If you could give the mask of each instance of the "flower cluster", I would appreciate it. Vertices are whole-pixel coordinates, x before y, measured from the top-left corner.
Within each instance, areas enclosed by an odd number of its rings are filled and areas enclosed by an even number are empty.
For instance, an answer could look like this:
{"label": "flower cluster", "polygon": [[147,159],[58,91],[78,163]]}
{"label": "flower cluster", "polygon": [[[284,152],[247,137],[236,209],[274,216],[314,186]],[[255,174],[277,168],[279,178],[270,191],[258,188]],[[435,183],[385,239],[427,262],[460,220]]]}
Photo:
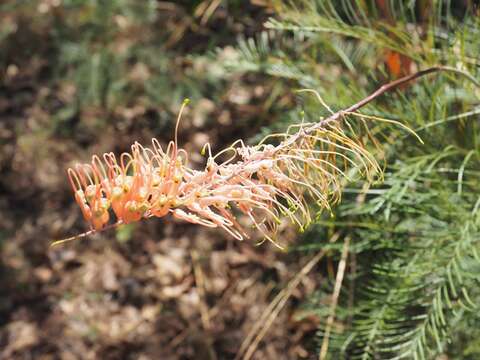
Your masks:
{"label": "flower cluster", "polygon": [[[194,170],[188,166],[188,153],[178,147],[177,135],[180,117],[188,100],[183,103],[175,129],[175,140],[170,142],[164,152],[157,139],[152,139],[152,148],[145,147],[138,143],[133,144],[130,152],[124,153],[118,158],[112,153],[105,153],[102,158],[94,155],[91,162],[68,169],[69,178],[78,204],[85,218],[91,225],[92,229],[82,234],[54,242],[58,244],[85,236],[112,226],[138,221],[143,218],[162,217],[169,214],[189,222],[209,227],[220,227],[239,240],[249,236],[236,217],[240,212],[250,219],[253,226],[261,231],[265,238],[275,243],[274,236],[282,215],[286,216],[301,227],[310,222],[309,208],[315,203],[319,209],[329,209],[331,204],[339,200],[343,183],[352,175],[361,174],[371,183],[376,175],[382,175],[382,170],[375,158],[366,148],[368,142],[380,151],[379,142],[374,138],[381,133],[377,127],[374,137],[367,122],[371,120],[397,125],[421,140],[411,129],[397,121],[359,113],[358,110],[386,92],[415,79],[439,71],[459,71],[455,69],[436,66],[404,77],[383,86],[365,98],[346,109],[334,113],[323,100],[319,94],[312,90],[302,90],[314,93],[319,101],[332,115],[321,121],[290,126],[286,133],[270,135],[255,146],[247,146],[240,140],[213,157],[210,151],[204,171]],[[229,152],[232,156],[222,163],[216,160]],[[112,212],[118,220],[112,224],[110,220]],[[271,138],[276,145],[264,143]]]}
{"label": "flower cluster", "polygon": [[[203,148],[209,152],[204,170],[196,170],[188,166],[188,153],[177,146],[178,119],[174,138],[164,150],[157,139],[153,139],[150,147],[145,147],[137,142],[132,145],[130,152],[126,152],[117,157],[112,153],[105,153],[101,157],[94,155],[90,163],[77,165],[67,171],[75,197],[84,217],[91,225],[91,231],[54,243],[59,243],[75,239],[109,227],[138,221],[144,218],[161,217],[171,214],[175,217],[192,223],[214,228],[221,228],[240,241],[249,236],[245,228],[237,218],[242,213],[266,239],[275,243],[275,236],[281,217],[287,217],[301,228],[310,222],[310,205],[315,204],[321,209],[329,209],[331,203],[339,200],[343,179],[348,179],[347,171],[351,168],[359,169],[369,178],[382,171],[373,157],[364,147],[363,139],[347,136],[337,122],[323,122],[291,126],[285,134],[271,135],[255,146],[246,146],[240,139],[218,154],[212,156],[209,143]],[[267,144],[272,139],[277,145]],[[364,124],[365,120],[360,118],[359,123]],[[345,117],[343,122],[350,126]],[[217,160],[227,157],[224,161]]]}
{"label": "flower cluster", "polygon": [[[117,224],[125,224],[145,218],[160,217],[171,214],[175,217],[199,225],[221,228],[239,240],[249,236],[237,220],[238,213],[246,215],[254,227],[260,230],[265,238],[274,242],[274,235],[282,215],[288,217],[301,227],[310,221],[309,207],[305,198],[306,194],[322,208],[328,208],[334,194],[337,198],[340,193],[340,175],[347,176],[343,171],[350,164],[356,165],[353,159],[338,150],[350,152],[367,168],[376,166],[367,152],[337,129],[326,127],[313,132],[302,129],[303,136],[284,134],[280,145],[262,144],[246,147],[240,140],[216,156],[209,155],[204,170],[194,170],[188,166],[188,155],[185,150],[177,148],[177,141],[171,141],[164,151],[157,139],[152,139],[152,147],[145,147],[137,142],[131,146],[131,151],[123,154],[118,158],[112,153],[107,153],[101,158],[94,154],[89,164],[79,164],[68,170],[69,179],[75,195],[75,199],[82,211],[84,217],[91,225],[94,231],[102,230],[110,221],[111,216],[115,215]],[[225,161],[217,163],[218,158],[229,153],[233,155]]]}
{"label": "flower cluster", "polygon": [[[114,214],[118,222],[124,224],[151,217],[162,217],[170,213],[176,217],[193,223],[211,227],[221,227],[237,239],[243,239],[247,234],[237,221],[232,206],[249,217],[255,226],[262,231],[267,238],[271,239],[269,234],[274,232],[275,225],[279,220],[279,210],[294,217],[291,207],[305,211],[303,200],[290,191],[292,181],[278,167],[276,162],[271,158],[273,146],[264,146],[259,149],[251,147],[243,147],[239,150],[244,162],[216,164],[214,157],[209,157],[206,168],[202,171],[194,170],[187,166],[187,153],[182,149],[178,149],[176,143],[172,141],[164,152],[157,140],[153,139],[151,148],[144,147],[138,143],[133,144],[130,153],[123,153],[118,160],[113,153],[105,153],[102,159],[95,155],[90,164],[80,164],[68,170],[69,179],[75,194],[75,199],[82,211],[84,217],[96,231],[101,230],[110,220],[110,213]],[[278,201],[280,195],[286,202]]]}

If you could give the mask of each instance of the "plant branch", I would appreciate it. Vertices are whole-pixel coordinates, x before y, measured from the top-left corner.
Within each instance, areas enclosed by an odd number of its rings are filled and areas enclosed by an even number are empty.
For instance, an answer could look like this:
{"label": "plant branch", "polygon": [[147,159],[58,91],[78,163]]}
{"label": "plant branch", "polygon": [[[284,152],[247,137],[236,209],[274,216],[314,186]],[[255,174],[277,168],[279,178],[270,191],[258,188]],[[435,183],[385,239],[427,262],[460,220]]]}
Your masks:
{"label": "plant branch", "polygon": [[350,240],[351,239],[347,236],[345,240],[341,256],[341,259],[338,266],[337,274],[334,289],[332,296],[332,301],[330,307],[330,314],[327,320],[327,324],[323,340],[319,357],[319,360],[325,360],[328,352],[329,338],[335,317],[335,313],[342,285],[345,272]]}
{"label": "plant branch", "polygon": [[315,123],[309,127],[303,128],[296,134],[291,137],[276,149],[279,150],[294,143],[302,137],[323,128],[328,124],[338,120],[347,113],[352,113],[357,111],[385,93],[397,88],[402,85],[427,75],[438,72],[453,72],[466,77],[478,87],[480,87],[480,83],[468,73],[451,67],[443,66],[434,66],[403,77],[389,83],[383,85],[375,91],[363,99],[347,108],[336,112],[317,123]]}

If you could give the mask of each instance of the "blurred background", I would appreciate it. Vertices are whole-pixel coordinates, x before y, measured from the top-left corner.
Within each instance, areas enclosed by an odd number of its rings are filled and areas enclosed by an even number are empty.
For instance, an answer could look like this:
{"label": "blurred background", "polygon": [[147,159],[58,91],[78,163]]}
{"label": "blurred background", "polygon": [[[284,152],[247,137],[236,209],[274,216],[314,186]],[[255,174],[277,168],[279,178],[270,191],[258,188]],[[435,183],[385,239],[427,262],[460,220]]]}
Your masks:
{"label": "blurred background", "polygon": [[[174,123],[183,99],[189,97],[192,101],[184,114],[180,131],[180,145],[192,153],[192,161],[200,166],[204,161],[199,151],[207,141],[217,151],[237,138],[249,138],[267,124],[274,123],[280,109],[291,105],[292,97],[278,92],[275,82],[258,75],[231,74],[221,63],[223,59],[235,60],[237,39],[258,33],[273,10],[267,1],[140,1],[37,0],[33,1],[1,1],[0,14],[0,359],[163,359],[192,358],[201,359],[232,358],[246,334],[279,286],[298,268],[296,256],[283,253],[269,246],[255,247],[253,242],[239,243],[221,233],[177,222],[170,218],[141,222],[96,235],[66,246],[50,249],[50,241],[85,231],[87,227],[73,199],[65,171],[77,161],[85,162],[95,153],[126,151],[135,140],[147,145],[154,136],[164,144],[172,138]],[[309,320],[297,320],[288,310],[282,317],[284,326],[273,330],[258,356],[262,358],[293,358],[306,351],[300,343],[315,329]],[[299,300],[314,287],[308,280],[295,296]]]}
{"label": "blurred background", "polygon": [[[423,0],[403,2],[384,0],[198,0],[194,1],[124,0],[4,0],[0,2],[0,359],[231,359],[293,359],[335,359],[480,359],[479,274],[480,230],[479,204],[480,148],[480,20],[477,0]],[[288,223],[281,224],[279,236],[286,252],[269,245],[255,246],[258,239],[240,242],[216,231],[167,218],[153,219],[107,231],[52,249],[50,242],[88,230],[72,195],[65,169],[96,154],[126,151],[135,140],[147,145],[154,136],[164,145],[173,137],[175,121],[184,98],[191,100],[183,115],[179,135],[180,146],[188,151],[194,167],[204,165],[200,150],[209,141],[215,153],[240,137],[250,144],[302,120],[315,121],[329,113],[312,95],[295,93],[300,88],[315,89],[335,111],[359,101],[385,83],[438,64],[454,67],[456,72],[436,74],[390,92],[362,109],[368,115],[396,120],[417,131],[425,143],[388,123],[370,122],[366,135],[377,137],[382,147],[369,149],[385,161],[385,182],[371,186],[360,181],[346,187],[341,205],[319,216],[304,235]],[[250,335],[262,333],[260,325],[272,311],[271,324],[256,343]]]}

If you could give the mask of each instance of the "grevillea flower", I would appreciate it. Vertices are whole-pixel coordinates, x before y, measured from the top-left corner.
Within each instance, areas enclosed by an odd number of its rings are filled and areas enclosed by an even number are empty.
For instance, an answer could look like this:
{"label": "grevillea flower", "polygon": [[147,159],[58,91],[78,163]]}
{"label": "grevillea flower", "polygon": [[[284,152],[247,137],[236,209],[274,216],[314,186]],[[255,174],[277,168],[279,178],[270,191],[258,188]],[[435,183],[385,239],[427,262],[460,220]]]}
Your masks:
{"label": "grevillea flower", "polygon": [[[112,153],[106,153],[101,157],[94,155],[90,163],[77,165],[67,170],[75,198],[86,221],[90,223],[91,230],[79,235],[52,243],[57,244],[76,239],[110,227],[138,221],[147,218],[171,215],[191,223],[224,230],[235,238],[241,240],[250,235],[237,219],[239,215],[246,216],[254,227],[260,231],[264,238],[276,244],[275,236],[281,217],[286,217],[303,229],[311,220],[310,210],[314,204],[317,209],[330,209],[331,204],[339,201],[343,183],[359,173],[370,182],[377,176],[382,174],[382,170],[375,158],[366,148],[367,141],[379,148],[367,122],[371,120],[393,123],[415,134],[405,126],[395,121],[359,114],[358,109],[385,92],[415,78],[445,69],[441,67],[435,67],[404,77],[384,86],[363,100],[318,122],[290,126],[286,133],[270,135],[255,146],[247,146],[240,139],[213,157],[210,147],[207,143],[202,151],[208,150],[205,168],[199,171],[188,166],[188,152],[179,148],[177,138],[179,121],[187,100],[182,106],[177,122],[174,139],[164,150],[157,139],[153,139],[150,147],[145,147],[137,142],[131,146],[131,150],[117,157]],[[315,93],[322,104],[330,111],[319,95]],[[218,160],[230,155],[225,161]]]}
{"label": "grevillea flower", "polygon": [[[208,227],[221,228],[235,238],[241,240],[250,235],[237,220],[237,215],[242,214],[250,219],[252,225],[262,233],[264,238],[275,243],[274,236],[281,217],[286,216],[301,228],[311,221],[309,202],[314,201],[319,208],[329,208],[331,203],[339,200],[342,177],[347,177],[346,171],[350,166],[361,167],[368,178],[381,171],[378,164],[370,153],[358,142],[345,135],[338,125],[314,123],[291,127],[286,133],[276,136],[278,145],[262,143],[256,146],[247,146],[239,140],[219,154],[212,156],[209,144],[204,147],[208,154],[205,169],[195,170],[188,166],[188,153],[179,147],[175,130],[175,138],[164,150],[157,139],[153,139],[150,147],[145,147],[137,142],[131,146],[131,150],[117,157],[112,153],[106,153],[101,157],[94,155],[90,163],[77,165],[67,170],[75,198],[86,221],[90,223],[92,230],[87,233],[103,230],[106,226],[131,223],[145,218],[166,216],[170,214],[179,219]],[[229,154],[229,158],[221,163],[216,159]]]}

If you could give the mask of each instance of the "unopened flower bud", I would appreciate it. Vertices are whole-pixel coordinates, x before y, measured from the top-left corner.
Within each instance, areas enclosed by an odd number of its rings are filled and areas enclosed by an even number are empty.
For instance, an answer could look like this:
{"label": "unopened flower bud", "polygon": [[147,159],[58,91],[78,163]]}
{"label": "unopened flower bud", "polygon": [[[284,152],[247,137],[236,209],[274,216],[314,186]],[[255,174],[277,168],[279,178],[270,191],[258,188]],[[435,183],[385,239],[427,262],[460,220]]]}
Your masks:
{"label": "unopened flower bud", "polygon": [[161,207],[162,207],[166,204],[168,200],[166,196],[162,194],[159,198],[157,202],[157,205]]}
{"label": "unopened flower bud", "polygon": [[178,173],[176,174],[175,174],[173,178],[173,182],[176,184],[178,184],[182,181],[183,177],[183,175]]}
{"label": "unopened flower bud", "polygon": [[137,202],[132,200],[133,201],[128,201],[125,205],[125,207],[128,211],[133,212],[137,211],[138,207],[138,203]]}
{"label": "unopened flower bud", "polygon": [[96,196],[97,189],[95,185],[88,185],[85,190],[85,196],[86,200],[90,203]]}
{"label": "unopened flower bud", "polygon": [[122,188],[117,186],[115,186],[112,190],[112,196],[113,200],[117,200],[122,197],[124,193]]}
{"label": "unopened flower bud", "polygon": [[172,203],[172,207],[179,207],[183,205],[183,203],[180,199],[176,198],[174,199],[173,199]]}

